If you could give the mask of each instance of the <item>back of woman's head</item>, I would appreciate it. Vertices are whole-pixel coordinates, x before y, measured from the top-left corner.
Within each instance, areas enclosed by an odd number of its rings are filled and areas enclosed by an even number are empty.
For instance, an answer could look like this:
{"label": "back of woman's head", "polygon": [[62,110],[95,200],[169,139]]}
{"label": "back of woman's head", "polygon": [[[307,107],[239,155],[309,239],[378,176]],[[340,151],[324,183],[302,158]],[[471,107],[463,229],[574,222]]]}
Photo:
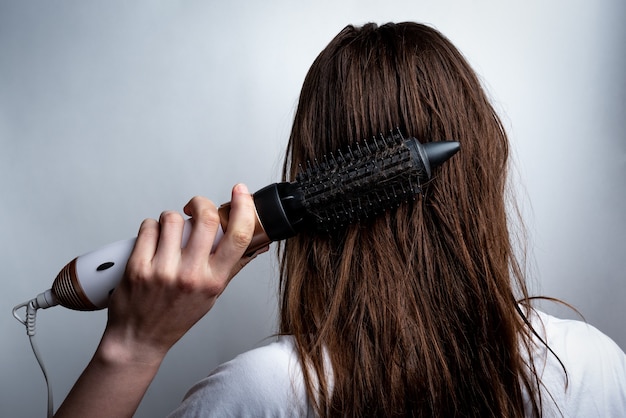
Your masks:
{"label": "back of woman's head", "polygon": [[[376,416],[410,415],[419,416],[473,415],[478,416],[516,416],[522,413],[523,399],[520,381],[530,389],[533,383],[519,352],[523,323],[518,315],[514,287],[525,295],[524,286],[511,250],[504,200],[508,151],[506,135],[476,76],[458,50],[436,30],[413,23],[345,27],[317,57],[305,79],[290,138],[284,176],[292,180],[301,165],[346,146],[396,129],[423,142],[450,140],[460,141],[461,151],[433,173],[421,196],[380,216],[327,235],[301,235],[286,241],[282,249],[281,278],[281,333],[294,334],[305,369],[308,390],[321,415]],[[324,351],[328,354],[332,370],[324,370]]]}

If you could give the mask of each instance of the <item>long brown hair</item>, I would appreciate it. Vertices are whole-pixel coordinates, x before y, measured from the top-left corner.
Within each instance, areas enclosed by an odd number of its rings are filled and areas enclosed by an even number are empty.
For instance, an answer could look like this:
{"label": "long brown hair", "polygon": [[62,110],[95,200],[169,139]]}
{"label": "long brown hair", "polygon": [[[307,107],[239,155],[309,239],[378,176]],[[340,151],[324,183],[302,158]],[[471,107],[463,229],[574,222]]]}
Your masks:
{"label": "long brown hair", "polygon": [[[285,180],[294,179],[299,165],[372,136],[395,129],[423,141],[458,140],[462,150],[437,170],[421,196],[376,218],[325,236],[302,234],[287,241],[281,246],[281,292],[280,333],[294,335],[311,402],[320,416],[444,416],[517,417],[524,415],[524,392],[536,394],[539,381],[532,365],[526,364],[531,344],[531,331],[517,301],[528,298],[523,276],[511,245],[505,198],[508,150],[507,136],[475,73],[457,49],[440,32],[418,23],[348,26],[337,35],[316,59],[305,78],[291,134],[284,167]],[[540,415],[540,400],[531,395],[530,413]],[[325,352],[331,364],[324,364]]]}

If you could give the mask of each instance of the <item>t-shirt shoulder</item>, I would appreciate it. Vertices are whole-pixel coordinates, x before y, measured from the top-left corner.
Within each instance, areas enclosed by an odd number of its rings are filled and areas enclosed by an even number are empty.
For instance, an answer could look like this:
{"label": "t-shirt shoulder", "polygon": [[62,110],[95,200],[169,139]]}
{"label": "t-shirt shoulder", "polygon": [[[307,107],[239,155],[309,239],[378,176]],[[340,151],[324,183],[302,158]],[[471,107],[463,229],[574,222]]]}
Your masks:
{"label": "t-shirt shoulder", "polygon": [[549,393],[549,398],[557,402],[562,413],[566,416],[588,416],[623,417],[626,410],[626,356],[620,347],[609,337],[590,324],[580,321],[557,318],[538,311],[535,328],[541,334],[554,354],[544,350],[542,355],[535,357],[535,364],[542,375],[542,381]]}
{"label": "t-shirt shoulder", "polygon": [[169,417],[220,417],[227,416],[250,417],[280,417],[307,416],[308,411],[303,409],[308,405],[301,372],[292,337],[280,336],[275,342],[246,352],[219,366],[209,376],[195,384],[188,392],[180,406]]}

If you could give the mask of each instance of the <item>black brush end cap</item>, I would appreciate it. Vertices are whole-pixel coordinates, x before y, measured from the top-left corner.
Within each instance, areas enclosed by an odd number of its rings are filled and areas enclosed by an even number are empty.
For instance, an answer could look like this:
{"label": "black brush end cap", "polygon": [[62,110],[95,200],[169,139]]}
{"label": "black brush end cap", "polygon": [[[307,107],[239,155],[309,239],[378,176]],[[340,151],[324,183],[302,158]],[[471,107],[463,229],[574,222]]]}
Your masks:
{"label": "black brush end cap", "polygon": [[456,141],[440,141],[436,142],[423,143],[423,147],[428,159],[431,169],[435,168],[439,166],[449,159],[460,150],[460,143]]}

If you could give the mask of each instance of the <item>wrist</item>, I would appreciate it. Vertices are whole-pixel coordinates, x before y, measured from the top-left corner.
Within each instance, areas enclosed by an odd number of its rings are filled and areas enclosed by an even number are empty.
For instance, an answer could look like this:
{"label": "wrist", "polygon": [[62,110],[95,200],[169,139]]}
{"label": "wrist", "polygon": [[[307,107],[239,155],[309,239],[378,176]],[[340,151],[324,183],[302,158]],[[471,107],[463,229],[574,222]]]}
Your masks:
{"label": "wrist", "polygon": [[91,417],[132,416],[157,372],[165,354],[162,350],[155,350],[144,344],[140,344],[134,338],[123,338],[108,329],[104,334],[98,347],[92,359],[60,407],[55,416],[64,417]]}
{"label": "wrist", "polygon": [[107,366],[121,366],[126,367],[133,366],[156,371],[167,353],[167,350],[147,344],[127,335],[119,335],[113,332],[105,331],[95,354],[94,359]]}

